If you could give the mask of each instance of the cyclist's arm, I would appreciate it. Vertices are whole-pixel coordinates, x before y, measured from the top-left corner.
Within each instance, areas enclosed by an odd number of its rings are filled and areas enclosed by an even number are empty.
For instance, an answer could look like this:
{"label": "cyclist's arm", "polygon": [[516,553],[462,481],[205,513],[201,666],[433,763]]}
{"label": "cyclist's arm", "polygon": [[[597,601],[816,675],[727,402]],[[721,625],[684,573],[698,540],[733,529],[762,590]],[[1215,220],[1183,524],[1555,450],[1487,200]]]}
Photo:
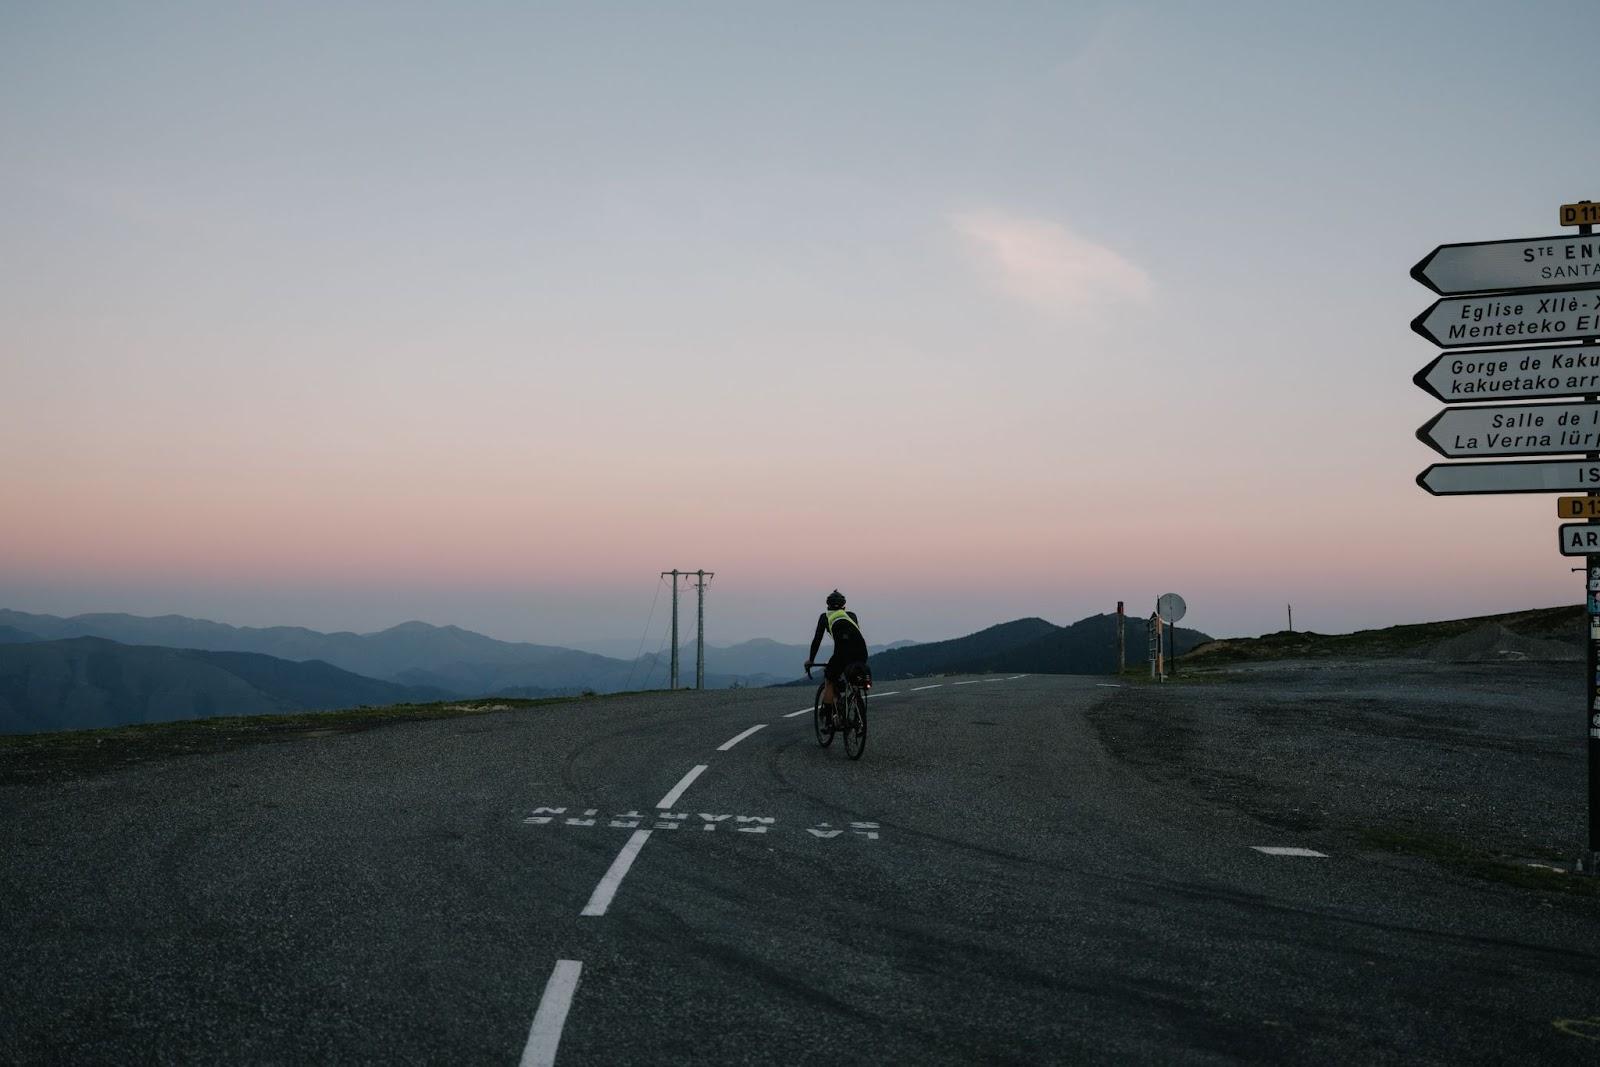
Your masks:
{"label": "cyclist's arm", "polygon": [[826,629],[826,614],[819,615],[816,629],[807,658],[809,662],[814,663]]}

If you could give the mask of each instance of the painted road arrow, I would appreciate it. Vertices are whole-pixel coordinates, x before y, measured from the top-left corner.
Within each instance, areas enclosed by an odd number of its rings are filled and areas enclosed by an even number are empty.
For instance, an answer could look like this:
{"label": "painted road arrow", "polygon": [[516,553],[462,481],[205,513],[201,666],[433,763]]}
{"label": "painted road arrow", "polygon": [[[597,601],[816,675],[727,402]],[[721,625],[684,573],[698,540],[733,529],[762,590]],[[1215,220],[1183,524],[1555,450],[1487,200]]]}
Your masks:
{"label": "painted road arrow", "polygon": [[1480,458],[1600,452],[1600,403],[1559,403],[1468,407],[1445,410],[1415,431],[1418,438],[1444,456],[1455,458],[1470,457]]}
{"label": "painted road arrow", "polygon": [[1559,235],[1516,240],[1449,244],[1438,246],[1411,269],[1411,277],[1435,292],[1444,295],[1511,290],[1548,289],[1600,282],[1600,237]]}
{"label": "painted road arrow", "polygon": [[1499,494],[1600,490],[1600,463],[1583,460],[1558,460],[1444,464],[1433,464],[1416,477],[1417,484],[1432,495]]}
{"label": "painted road arrow", "polygon": [[1507,349],[1476,349],[1469,352],[1447,352],[1434,359],[1413,377],[1414,383],[1444,403],[1529,399],[1600,394],[1600,347],[1566,346],[1558,347]]}
{"label": "painted road arrow", "polygon": [[1600,288],[1588,288],[1553,293],[1440,299],[1410,323],[1413,330],[1440,347],[1451,348],[1509,342],[1562,341],[1600,336]]}

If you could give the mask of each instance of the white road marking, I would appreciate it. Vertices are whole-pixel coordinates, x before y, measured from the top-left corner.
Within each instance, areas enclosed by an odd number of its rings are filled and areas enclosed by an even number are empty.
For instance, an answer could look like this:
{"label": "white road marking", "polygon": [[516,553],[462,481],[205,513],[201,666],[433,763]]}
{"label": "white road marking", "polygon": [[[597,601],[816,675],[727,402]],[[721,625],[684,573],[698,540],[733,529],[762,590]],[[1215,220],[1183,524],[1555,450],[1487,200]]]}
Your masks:
{"label": "white road marking", "polygon": [[814,707],[806,707],[797,711],[785,714],[783,717],[790,718],[809,713],[814,711]]}
{"label": "white road marking", "polygon": [[899,695],[899,691],[891,691],[889,692],[870,692],[870,696],[874,698],[881,699],[881,698],[895,695]]}
{"label": "white road marking", "polygon": [[1001,678],[988,678],[980,680],[987,683],[994,682],[1001,682],[1005,680]]}
{"label": "white road marking", "polygon": [[656,806],[659,809],[670,809],[692,783],[707,769],[709,765],[696,765],[666,794]]}
{"label": "white road marking", "polygon": [[1264,854],[1278,856],[1328,858],[1327,854],[1306,848],[1285,846],[1249,846],[1255,850]]}
{"label": "white road marking", "polygon": [[1102,687],[1119,688],[1124,687],[1120,684],[1110,683],[1095,683],[1097,687]]}
{"label": "white road marking", "polygon": [[[717,751],[728,751],[738,743],[761,729],[765,728],[765,722],[751,727],[745,730],[718,747]],[[659,805],[665,807],[671,805]]]}
{"label": "white road marking", "polygon": [[1004,680],[1016,680],[1027,677],[1029,675],[1018,675],[1016,676],[1010,676]]}
{"label": "white road marking", "polygon": [[977,684],[984,679],[975,679],[953,683],[950,685],[958,685]]}
{"label": "white road marking", "polygon": [[910,692],[915,692],[942,687],[943,683],[929,685],[920,687],[916,687],[910,690]]}
{"label": "white road marking", "polygon": [[529,1031],[529,1035],[520,1062],[520,1067],[551,1067],[554,1063],[565,1020],[569,1011],[582,969],[582,962],[571,960],[558,960],[548,981]]}
{"label": "white road marking", "polygon": [[632,834],[596,888],[580,915],[603,917],[623,879],[652,831],[641,828]]}

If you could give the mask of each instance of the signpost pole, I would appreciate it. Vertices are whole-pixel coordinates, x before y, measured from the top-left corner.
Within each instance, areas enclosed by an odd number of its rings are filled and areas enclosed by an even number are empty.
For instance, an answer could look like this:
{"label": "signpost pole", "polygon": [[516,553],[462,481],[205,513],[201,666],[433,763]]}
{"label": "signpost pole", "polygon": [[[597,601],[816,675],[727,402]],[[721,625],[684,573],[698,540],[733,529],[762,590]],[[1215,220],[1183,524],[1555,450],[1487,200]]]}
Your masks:
{"label": "signpost pole", "polygon": [[[1585,687],[1587,696],[1584,719],[1587,730],[1588,815],[1587,846],[1581,868],[1592,875],[1596,873],[1596,864],[1600,857],[1600,673],[1600,607],[1600,555],[1589,554],[1584,557],[1584,598],[1587,628],[1587,668]],[[1585,236],[1593,234],[1593,226],[1586,224],[1579,227],[1579,234]],[[1600,519],[1591,516],[1587,521],[1590,527],[1600,523]],[[1586,458],[1600,461],[1600,453],[1590,452]],[[1586,495],[1591,499],[1600,496],[1600,492],[1591,489]],[[1600,395],[1590,395],[1585,398],[1590,401],[1600,400]],[[1584,339],[1585,346],[1595,344],[1594,339]]]}

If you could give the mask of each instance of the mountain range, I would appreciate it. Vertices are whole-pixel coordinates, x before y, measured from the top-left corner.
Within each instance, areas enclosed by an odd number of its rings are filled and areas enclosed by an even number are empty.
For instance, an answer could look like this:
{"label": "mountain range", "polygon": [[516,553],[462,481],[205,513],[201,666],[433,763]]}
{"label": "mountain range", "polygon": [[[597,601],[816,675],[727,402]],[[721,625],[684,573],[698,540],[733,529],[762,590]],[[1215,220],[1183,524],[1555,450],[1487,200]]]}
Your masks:
{"label": "mountain range", "polygon": [[[1116,614],[1101,614],[1061,627],[1039,618],[1027,618],[993,626],[961,638],[917,645],[873,656],[873,676],[879,680],[923,676],[939,673],[1040,673],[1113,674],[1117,673]],[[1124,624],[1125,663],[1133,666],[1145,661],[1147,653],[1146,620],[1127,617]],[[1200,631],[1177,627],[1173,639],[1178,656],[1212,639]]]}

